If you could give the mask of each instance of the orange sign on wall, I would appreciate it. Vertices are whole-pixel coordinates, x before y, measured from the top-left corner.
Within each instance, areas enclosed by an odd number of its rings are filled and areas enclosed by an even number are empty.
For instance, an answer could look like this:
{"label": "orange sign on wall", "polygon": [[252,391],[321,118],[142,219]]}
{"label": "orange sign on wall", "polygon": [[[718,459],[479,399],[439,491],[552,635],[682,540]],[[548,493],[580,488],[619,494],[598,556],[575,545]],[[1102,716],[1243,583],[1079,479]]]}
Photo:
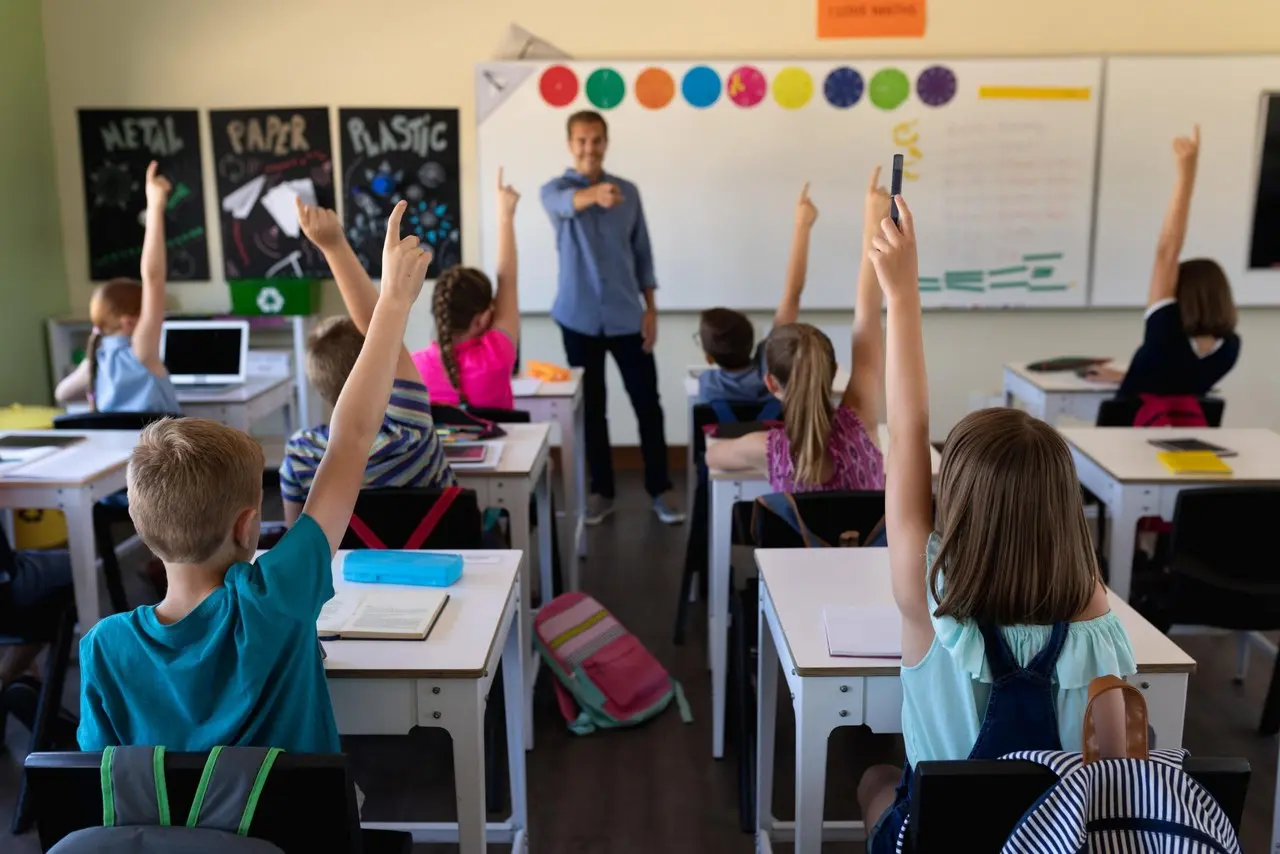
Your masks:
{"label": "orange sign on wall", "polygon": [[817,0],[817,36],[823,39],[862,38],[869,37],[923,37],[925,28],[925,12],[926,0]]}

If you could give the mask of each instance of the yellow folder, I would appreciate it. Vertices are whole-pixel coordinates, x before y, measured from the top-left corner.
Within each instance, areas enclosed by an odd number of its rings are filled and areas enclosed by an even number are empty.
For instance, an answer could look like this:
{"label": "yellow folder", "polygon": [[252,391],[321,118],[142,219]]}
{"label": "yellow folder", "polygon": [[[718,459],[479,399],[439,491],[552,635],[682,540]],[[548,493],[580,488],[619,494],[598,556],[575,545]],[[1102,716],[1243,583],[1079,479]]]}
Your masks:
{"label": "yellow folder", "polygon": [[1156,456],[1173,474],[1231,474],[1232,470],[1216,453],[1209,451],[1159,451]]}

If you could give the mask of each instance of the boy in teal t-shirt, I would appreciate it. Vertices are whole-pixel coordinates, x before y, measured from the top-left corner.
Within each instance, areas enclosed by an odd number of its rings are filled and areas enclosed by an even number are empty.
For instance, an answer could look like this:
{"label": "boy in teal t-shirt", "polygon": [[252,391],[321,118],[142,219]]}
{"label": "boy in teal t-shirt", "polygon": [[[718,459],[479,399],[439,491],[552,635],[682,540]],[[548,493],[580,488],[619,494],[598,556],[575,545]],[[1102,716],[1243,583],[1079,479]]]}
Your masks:
{"label": "boy in teal t-shirt", "polygon": [[157,745],[180,751],[203,751],[219,745],[278,747],[297,752],[337,753],[340,749],[315,623],[323,604],[333,595],[331,560],[345,533],[364,477],[367,459],[390,396],[410,308],[420,292],[432,255],[413,238],[399,239],[403,201],[389,218],[381,287],[361,352],[334,407],[328,445],[297,523],[276,547],[251,564],[259,537],[264,459],[260,445],[246,434],[207,419],[165,419],[145,429],[130,461],[127,480],[130,514],[142,540],[164,562],[168,586],[164,601],[103,619],[81,640],[81,721],[78,738],[82,751],[100,750],[106,746]]}

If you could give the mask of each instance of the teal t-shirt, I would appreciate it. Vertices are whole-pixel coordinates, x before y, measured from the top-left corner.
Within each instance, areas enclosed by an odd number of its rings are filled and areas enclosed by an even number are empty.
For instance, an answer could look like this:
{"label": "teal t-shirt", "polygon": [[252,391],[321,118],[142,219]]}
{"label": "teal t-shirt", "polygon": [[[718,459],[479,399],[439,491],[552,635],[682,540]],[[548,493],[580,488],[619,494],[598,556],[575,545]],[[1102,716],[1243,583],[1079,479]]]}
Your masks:
{"label": "teal t-shirt", "polygon": [[278,747],[291,752],[338,753],[340,746],[316,632],[316,621],[323,604],[333,596],[330,543],[317,523],[304,514],[279,543],[253,563],[236,563],[228,570],[223,584],[178,623],[163,625],[150,605],[103,619],[80,641],[81,719],[77,736],[81,750],[96,751],[108,746],[157,745],[176,751],[204,751],[219,745]]}

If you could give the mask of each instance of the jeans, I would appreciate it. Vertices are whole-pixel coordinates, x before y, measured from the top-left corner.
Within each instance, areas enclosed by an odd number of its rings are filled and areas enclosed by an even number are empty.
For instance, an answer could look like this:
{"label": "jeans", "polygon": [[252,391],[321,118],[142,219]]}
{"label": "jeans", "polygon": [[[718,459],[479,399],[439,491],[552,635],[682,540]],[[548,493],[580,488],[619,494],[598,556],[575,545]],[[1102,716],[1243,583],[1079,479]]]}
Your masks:
{"label": "jeans", "polygon": [[615,484],[608,427],[605,366],[606,354],[611,354],[618,367],[637,418],[645,473],[645,488],[650,496],[656,497],[671,489],[668,468],[668,453],[664,430],[664,418],[659,396],[656,363],[653,354],[644,352],[642,335],[600,336],[584,335],[562,326],[561,330],[569,366],[583,368],[586,446],[591,492],[609,499],[615,498]]}
{"label": "jeans", "polygon": [[10,577],[9,584],[0,586],[0,590],[7,587],[0,599],[5,599],[16,608],[25,609],[37,606],[45,599],[72,585],[71,565],[68,550],[22,550],[14,553],[14,564],[9,573]]}

